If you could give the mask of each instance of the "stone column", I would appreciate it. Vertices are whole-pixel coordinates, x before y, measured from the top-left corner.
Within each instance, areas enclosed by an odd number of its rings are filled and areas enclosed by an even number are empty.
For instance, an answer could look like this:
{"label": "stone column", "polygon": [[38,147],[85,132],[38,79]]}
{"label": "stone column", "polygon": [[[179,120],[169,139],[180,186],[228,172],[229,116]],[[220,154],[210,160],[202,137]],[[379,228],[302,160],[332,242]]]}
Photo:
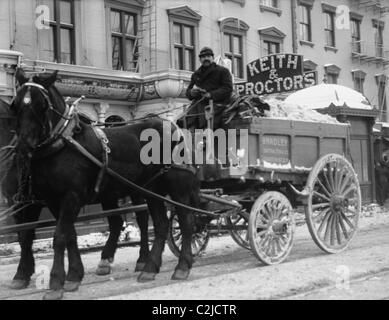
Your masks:
{"label": "stone column", "polygon": [[109,108],[110,107],[108,103],[104,102],[100,102],[100,103],[95,105],[94,107],[97,113],[98,117],[98,122],[100,123],[104,123],[105,121],[105,119],[106,113]]}

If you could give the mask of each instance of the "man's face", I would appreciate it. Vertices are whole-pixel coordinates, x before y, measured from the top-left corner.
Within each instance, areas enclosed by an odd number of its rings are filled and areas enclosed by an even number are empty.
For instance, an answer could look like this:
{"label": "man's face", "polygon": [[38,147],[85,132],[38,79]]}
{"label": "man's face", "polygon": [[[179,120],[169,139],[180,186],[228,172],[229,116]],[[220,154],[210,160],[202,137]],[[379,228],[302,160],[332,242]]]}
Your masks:
{"label": "man's face", "polygon": [[200,57],[200,61],[202,65],[202,66],[207,67],[211,65],[214,60],[214,57],[211,55],[205,55]]}

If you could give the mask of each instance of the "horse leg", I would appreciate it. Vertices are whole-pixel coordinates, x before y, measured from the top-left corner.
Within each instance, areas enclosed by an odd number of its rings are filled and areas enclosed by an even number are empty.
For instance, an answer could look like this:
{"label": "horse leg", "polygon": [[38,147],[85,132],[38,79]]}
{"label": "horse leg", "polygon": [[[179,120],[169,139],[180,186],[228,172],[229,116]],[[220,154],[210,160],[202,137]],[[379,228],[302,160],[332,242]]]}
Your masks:
{"label": "horse leg", "polygon": [[[140,230],[140,246],[139,257],[136,263],[135,272],[142,271],[146,264],[148,260],[149,256],[149,245],[148,228],[148,224],[149,216],[148,212],[136,212],[136,218],[138,226]],[[137,197],[133,197],[133,204],[136,205],[143,203],[141,199]]]}
{"label": "horse leg", "polygon": [[[108,216],[109,229],[110,233],[109,232],[109,237],[104,247],[101,255],[101,259],[96,270],[96,275],[105,275],[110,274],[111,270],[111,264],[114,260],[114,257],[117,247],[118,240],[120,235],[123,224],[122,218],[120,215]],[[102,203],[103,210],[109,210],[118,208],[117,199],[113,200],[104,200]]]}
{"label": "horse leg", "polygon": [[[53,241],[54,255],[54,260],[50,276],[50,290],[43,297],[44,300],[57,300],[62,299],[65,280],[64,258],[65,246],[68,250],[69,268],[69,273],[67,280],[80,283],[84,275],[84,270],[78,248],[77,242],[77,238],[74,226],[77,216],[81,208],[79,198],[74,192],[69,192],[61,199],[59,209],[54,215],[58,217],[58,218]],[[74,284],[64,287],[68,289],[74,288]],[[50,206],[50,209],[54,212],[55,206]]]}
{"label": "horse leg", "polygon": [[147,201],[150,213],[152,217],[154,227],[155,239],[147,262],[141,273],[138,277],[138,282],[145,282],[154,280],[157,273],[159,273],[160,267],[162,263],[162,255],[167,237],[169,225],[169,222],[166,213],[166,209],[164,203],[160,201],[152,199],[148,199]]}
{"label": "horse leg", "polygon": [[[186,280],[188,277],[193,264],[192,245],[191,247],[193,233],[194,221],[194,217],[191,211],[186,209],[176,207],[180,227],[182,235],[182,245],[180,254],[179,261],[172,276],[172,280]],[[196,199],[188,202],[188,197],[182,196],[173,199],[176,201],[184,204],[191,205],[198,207]]]}
{"label": "horse leg", "polygon": [[[11,289],[18,290],[28,287],[32,274],[34,273],[35,265],[32,249],[33,241],[35,237],[35,229],[29,229],[18,232],[18,239],[21,250],[21,257],[18,266],[17,271],[14,277],[10,286]],[[18,224],[30,222],[34,222],[38,220],[43,206],[37,205],[32,205],[21,212],[15,215],[15,220],[16,224]]]}

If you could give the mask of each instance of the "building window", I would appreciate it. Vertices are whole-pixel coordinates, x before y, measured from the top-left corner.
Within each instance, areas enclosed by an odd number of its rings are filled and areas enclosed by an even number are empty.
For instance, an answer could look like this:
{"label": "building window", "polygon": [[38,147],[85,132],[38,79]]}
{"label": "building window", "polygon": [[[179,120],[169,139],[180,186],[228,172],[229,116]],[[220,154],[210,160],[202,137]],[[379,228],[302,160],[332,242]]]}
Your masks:
{"label": "building window", "polygon": [[335,31],[334,18],[335,14],[332,12],[325,12],[323,13],[324,17],[324,28],[326,41],[326,45],[331,47],[335,47]]}
{"label": "building window", "polygon": [[357,53],[361,53],[361,36],[360,27],[361,21],[356,19],[352,19],[350,20],[351,28],[352,48],[352,51]]}
{"label": "building window", "polygon": [[325,75],[326,83],[329,84],[337,84],[340,72],[341,69],[337,66],[333,64],[328,64],[330,65],[326,65],[324,69],[325,69]]}
{"label": "building window", "polygon": [[195,55],[194,32],[194,28],[195,27],[177,23],[173,23],[174,47],[174,69],[194,71],[195,67]]}
{"label": "building window", "polygon": [[264,41],[266,55],[274,54],[276,53],[280,53],[280,43],[268,41]]}
{"label": "building window", "polygon": [[387,109],[386,89],[387,83],[387,77],[384,75],[377,75],[376,78],[378,89],[378,106],[383,118],[382,120],[385,121],[386,119],[388,110]]}
{"label": "building window", "polygon": [[198,41],[199,37],[198,32],[199,23],[201,19],[200,15],[189,7],[187,5],[170,9],[166,9],[169,17],[170,43],[170,66],[175,69],[193,71],[196,69],[196,59],[198,47]]}
{"label": "building window", "polygon": [[262,49],[263,47],[262,54],[264,56],[272,54],[279,53],[283,51],[283,39],[284,39],[286,35],[280,30],[275,27],[266,27],[268,28],[263,28],[258,30],[258,32],[260,36],[261,44]]}
{"label": "building window", "polygon": [[351,72],[353,73],[352,74],[354,85],[354,89],[359,92],[363,94],[364,92],[364,83],[366,74],[364,71],[360,70],[355,70]]}
{"label": "building window", "polygon": [[278,0],[261,0],[261,5],[269,7],[278,8]]}
{"label": "building window", "polygon": [[225,57],[231,60],[232,72],[234,76],[239,78],[243,78],[243,45],[242,36],[233,34],[224,33],[224,53]]}
{"label": "building window", "polygon": [[42,0],[41,4],[48,6],[50,17],[48,23],[49,29],[39,30],[40,52],[41,52],[40,59],[47,61],[70,64],[75,64],[75,39],[74,28],[75,30],[74,21],[74,0]]}
{"label": "building window", "polygon": [[301,40],[310,42],[312,41],[311,22],[311,8],[309,5],[301,4],[299,5],[300,11],[300,38]]}
{"label": "building window", "polygon": [[127,11],[111,8],[110,13],[111,46],[112,50],[112,68],[116,70],[122,70],[137,71],[137,65],[138,49],[136,41],[137,29],[137,22],[138,18],[137,14]]}
{"label": "building window", "polygon": [[383,45],[384,47],[383,34],[384,25],[381,21],[373,20],[374,34],[376,53],[376,57],[383,57]]}
{"label": "building window", "polygon": [[224,19],[219,20],[222,42],[221,52],[224,57],[231,60],[231,71],[234,76],[240,78],[244,78],[244,62],[245,42],[247,31],[250,27],[245,22],[236,18],[229,17]]}

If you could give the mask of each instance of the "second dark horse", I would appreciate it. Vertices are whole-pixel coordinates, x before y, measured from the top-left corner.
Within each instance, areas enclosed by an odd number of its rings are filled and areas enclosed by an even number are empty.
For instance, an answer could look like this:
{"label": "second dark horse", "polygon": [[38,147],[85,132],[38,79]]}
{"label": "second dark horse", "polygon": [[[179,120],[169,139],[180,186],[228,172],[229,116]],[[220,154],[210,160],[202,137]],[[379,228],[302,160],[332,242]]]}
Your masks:
{"label": "second dark horse", "polygon": [[[16,131],[18,137],[16,151],[17,160],[30,164],[29,169],[34,197],[44,201],[57,220],[53,243],[54,251],[54,261],[50,276],[50,291],[45,294],[45,299],[60,299],[65,291],[76,291],[84,276],[84,270],[77,244],[77,240],[74,224],[81,207],[91,202],[96,197],[105,210],[117,208],[118,199],[130,195],[134,200],[140,195],[105,174],[97,196],[95,192],[96,180],[100,171],[98,167],[65,142],[61,148],[50,150],[51,144],[56,139],[50,139],[53,130],[66,116],[66,104],[53,84],[56,79],[56,72],[47,77],[35,77],[31,83],[20,68],[15,76],[21,86],[11,107],[17,118]],[[162,151],[163,120],[155,118],[124,127],[104,129],[111,151],[109,155],[109,167],[125,178],[141,185],[148,182],[148,189],[162,195],[168,195],[175,201],[195,207],[199,207],[199,183],[194,174],[186,170],[173,167],[155,179],[151,179],[163,168],[163,164],[144,164],[140,159],[141,150],[149,142],[141,140],[141,134],[147,129],[153,129],[159,135]],[[149,281],[154,279],[160,268],[162,261],[162,255],[168,231],[168,219],[163,201],[149,197],[145,197],[154,226],[155,238],[151,251],[147,255],[147,260],[137,281]],[[182,280],[188,277],[193,261],[191,250],[191,243],[193,228],[193,216],[191,211],[177,207],[177,212],[183,237],[181,254],[172,279]],[[98,159],[102,159],[103,147],[92,126],[80,123],[73,123],[75,129],[71,133],[76,141]],[[102,259],[108,260],[113,259],[122,225],[122,219],[118,216],[113,216],[109,218],[110,236],[102,254]],[[68,252],[69,268],[66,274],[64,267],[64,255],[65,247]],[[69,123],[76,121],[76,116]]]}

